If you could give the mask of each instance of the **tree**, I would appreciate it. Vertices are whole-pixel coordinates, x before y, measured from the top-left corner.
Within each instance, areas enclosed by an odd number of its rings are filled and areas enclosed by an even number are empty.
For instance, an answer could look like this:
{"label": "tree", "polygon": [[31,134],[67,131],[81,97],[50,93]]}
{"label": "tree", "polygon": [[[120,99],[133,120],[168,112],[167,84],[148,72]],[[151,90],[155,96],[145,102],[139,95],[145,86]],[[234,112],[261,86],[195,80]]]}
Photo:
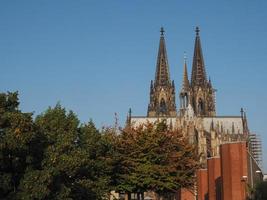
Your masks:
{"label": "tree", "polygon": [[87,157],[87,166],[86,164],[87,172],[86,179],[82,180],[81,184],[83,184],[87,189],[87,199],[99,199],[108,198],[109,191],[111,190],[110,185],[111,180],[112,160],[112,152],[113,148],[112,144],[106,137],[104,133],[100,133],[96,128],[92,121],[90,121],[86,124],[83,124],[80,129],[79,142],[80,146],[85,150]]}
{"label": "tree", "polygon": [[38,134],[38,131],[32,120],[32,113],[22,113],[18,108],[19,104],[17,92],[13,93],[9,92],[7,94],[3,93],[0,94],[0,198],[10,199],[14,199],[16,195],[19,190],[20,183],[23,178],[24,174],[27,169],[36,169],[40,168],[40,162],[42,159],[43,152],[42,151],[42,144],[41,140],[42,136]]}
{"label": "tree", "polygon": [[117,165],[115,165],[117,176],[116,187],[117,191],[124,191],[128,193],[139,193],[140,198],[143,197],[142,193],[149,190],[156,192],[158,195],[163,196],[167,194],[173,194],[177,192],[177,190],[183,187],[193,187],[195,180],[195,171],[199,166],[198,161],[198,157],[196,153],[196,147],[188,143],[187,139],[177,130],[173,131],[169,129],[164,121],[163,122],[155,124],[148,123],[136,128],[132,127],[128,127],[122,130],[122,132],[114,141],[117,154],[114,155]]}
{"label": "tree", "polygon": [[67,112],[59,103],[53,108],[50,107],[33,121],[32,117],[32,113],[22,113],[19,109],[18,92],[14,93],[0,93],[0,199],[97,199],[101,199],[105,198],[110,190],[110,181],[112,154],[112,146],[106,136],[98,131],[92,121],[85,124],[80,125],[78,118],[72,111]]}
{"label": "tree", "polygon": [[146,124],[136,128],[128,126],[119,133],[113,129],[109,129],[99,132],[92,121],[81,125],[75,113],[68,111],[59,104],[52,108],[51,107],[33,120],[32,113],[23,113],[19,109],[18,93],[0,93],[0,199],[93,199],[98,200],[107,198],[111,190],[123,191],[129,193],[138,193],[143,198],[143,192],[150,190],[162,196],[166,194],[172,194],[182,187],[193,186],[195,170],[198,166],[197,157],[195,153],[195,147],[188,144],[187,140],[182,136],[178,130],[171,131],[164,122],[156,124]]}
{"label": "tree", "polygon": [[68,112],[58,104],[53,108],[49,108],[46,112],[36,117],[36,124],[45,137],[45,144],[44,157],[42,161],[41,170],[32,170],[25,173],[20,189],[21,189],[20,196],[26,199],[102,199],[109,191],[108,187],[109,181],[107,158],[105,157],[108,153],[108,149],[105,148],[105,142],[102,138],[102,136],[95,127],[92,121],[86,124],[79,126],[79,121],[75,114],[72,111]]}
{"label": "tree", "polygon": [[255,189],[255,198],[253,199],[258,200],[266,200],[267,198],[267,181],[263,181],[259,183],[258,183]]}

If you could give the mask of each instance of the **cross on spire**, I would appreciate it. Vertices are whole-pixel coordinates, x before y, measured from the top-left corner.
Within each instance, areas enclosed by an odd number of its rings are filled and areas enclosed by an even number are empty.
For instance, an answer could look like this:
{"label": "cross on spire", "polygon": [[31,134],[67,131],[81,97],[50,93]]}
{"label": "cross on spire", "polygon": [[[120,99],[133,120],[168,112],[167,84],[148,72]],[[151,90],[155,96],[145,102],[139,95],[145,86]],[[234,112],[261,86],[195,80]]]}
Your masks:
{"label": "cross on spire", "polygon": [[197,26],[195,31],[197,36],[199,35],[200,30],[198,26]]}
{"label": "cross on spire", "polygon": [[162,26],[160,32],[161,32],[161,36],[163,36],[165,31],[164,32],[164,28]]}
{"label": "cross on spire", "polygon": [[187,55],[185,50],[184,52],[184,61],[185,63],[187,59]]}

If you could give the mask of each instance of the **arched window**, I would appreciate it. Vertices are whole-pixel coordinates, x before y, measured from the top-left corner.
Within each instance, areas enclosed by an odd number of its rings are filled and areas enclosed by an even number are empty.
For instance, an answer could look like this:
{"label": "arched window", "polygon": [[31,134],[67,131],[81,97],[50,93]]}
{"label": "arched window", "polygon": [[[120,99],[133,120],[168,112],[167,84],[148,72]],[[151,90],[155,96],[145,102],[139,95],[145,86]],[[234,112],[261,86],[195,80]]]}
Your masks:
{"label": "arched window", "polygon": [[189,107],[188,106],[188,94],[186,92],[185,94],[184,100],[185,104],[185,108]]}
{"label": "arched window", "polygon": [[165,113],[167,110],[166,104],[164,99],[162,98],[160,102],[160,113]]}
{"label": "arched window", "polygon": [[200,98],[199,97],[198,104],[198,112],[199,114],[203,114],[204,112],[204,104],[202,99]]}

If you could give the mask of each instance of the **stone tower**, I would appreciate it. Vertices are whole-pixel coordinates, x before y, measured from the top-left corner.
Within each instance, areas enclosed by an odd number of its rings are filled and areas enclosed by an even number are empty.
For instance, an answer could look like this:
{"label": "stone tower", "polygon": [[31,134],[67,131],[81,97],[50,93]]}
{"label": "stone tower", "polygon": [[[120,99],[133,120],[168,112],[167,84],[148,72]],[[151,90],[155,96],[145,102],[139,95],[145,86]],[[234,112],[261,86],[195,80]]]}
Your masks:
{"label": "stone tower", "polygon": [[187,69],[186,56],[184,59],[184,65],[183,78],[182,87],[180,93],[180,114],[185,114],[186,108],[187,110],[189,104],[190,90],[191,90],[190,87],[190,83],[188,77]]}
{"label": "stone tower", "polygon": [[162,27],[161,29],[161,33],[158,54],[156,68],[155,81],[151,81],[150,90],[150,102],[148,106],[148,110],[147,115],[149,117],[176,117],[175,89],[174,81],[171,82],[170,77],[168,62],[164,36],[164,31]]}
{"label": "stone tower", "polygon": [[210,80],[207,80],[206,73],[200,39],[199,32],[200,32],[198,27],[196,27],[196,34],[194,50],[192,69],[191,79],[191,83],[189,84],[187,72],[187,67],[185,61],[184,68],[184,77],[182,89],[180,93],[181,105],[181,114],[186,109],[188,105],[192,106],[194,112],[196,116],[203,116],[210,117],[216,115],[215,100],[215,91],[213,88]]}

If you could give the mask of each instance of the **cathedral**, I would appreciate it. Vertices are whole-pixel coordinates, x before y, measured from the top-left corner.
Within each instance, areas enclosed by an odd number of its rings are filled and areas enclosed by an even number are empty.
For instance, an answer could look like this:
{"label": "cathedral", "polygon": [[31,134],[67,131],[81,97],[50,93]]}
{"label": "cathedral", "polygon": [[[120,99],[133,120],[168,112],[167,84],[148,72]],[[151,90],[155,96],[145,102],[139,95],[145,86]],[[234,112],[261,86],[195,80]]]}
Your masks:
{"label": "cathedral", "polygon": [[[171,129],[179,130],[188,140],[192,144],[196,145],[200,156],[201,169],[197,170],[196,175],[195,189],[182,188],[178,191],[175,199],[182,200],[241,200],[253,197],[252,190],[257,182],[263,179],[263,173],[261,167],[261,148],[259,144],[260,139],[249,131],[246,114],[242,108],[239,116],[221,116],[216,113],[216,92],[210,79],[207,79],[206,69],[201,45],[200,30],[196,26],[194,49],[192,61],[191,77],[189,79],[187,61],[184,57],[184,63],[180,70],[183,71],[181,87],[177,91],[174,82],[170,76],[164,32],[164,28],[161,28],[159,46],[156,65],[155,79],[151,81],[150,85],[149,100],[146,116],[133,116],[130,108],[127,118],[127,126],[138,126],[148,122],[153,123],[159,122],[164,120]],[[176,98],[179,97],[179,107],[177,107]],[[150,197],[146,199],[156,199]],[[148,192],[147,195],[152,195]]]}
{"label": "cathedral", "polygon": [[[240,116],[221,116],[216,114],[216,107],[215,90],[210,79],[207,79],[204,57],[201,46],[200,31],[198,27],[196,27],[195,34],[195,40],[191,74],[191,79],[189,80],[186,57],[184,60],[183,69],[183,78],[180,90],[176,90],[175,85],[173,80],[171,80],[167,55],[167,52],[163,28],[161,28],[159,46],[156,65],[155,79],[150,82],[149,102],[146,116],[132,116],[131,112],[129,112],[127,122],[133,126],[137,126],[143,123],[149,122],[153,123],[162,120],[166,120],[167,124],[172,128],[178,129],[183,132],[184,136],[188,138],[191,143],[197,144],[199,153],[201,156],[201,162],[204,168],[205,167],[207,158],[217,156],[219,155],[219,146],[224,143],[245,140],[248,134],[248,129],[246,115],[242,108]],[[179,97],[180,104],[178,109],[176,102],[176,97]],[[176,96],[177,92],[180,94]]]}
{"label": "cathedral", "polygon": [[[241,107],[241,114],[237,116],[221,116],[216,113],[216,92],[210,79],[207,79],[206,69],[201,45],[200,30],[196,26],[194,49],[192,61],[191,77],[189,79],[187,61],[185,57],[183,67],[181,65],[181,71],[183,71],[181,87],[177,91],[174,82],[170,76],[164,32],[164,28],[161,28],[159,46],[156,65],[155,79],[151,81],[150,85],[149,100],[146,116],[133,116],[130,108],[127,118],[127,126],[138,126],[148,122],[153,123],[159,122],[165,120],[170,129],[179,130],[188,140],[192,144],[196,144],[200,158],[201,169],[196,172],[196,180],[195,189],[182,188],[178,191],[176,199],[183,200],[220,200],[242,200],[252,196],[246,188],[254,188],[256,182],[262,179],[263,175],[258,157],[259,146],[253,136],[249,131],[246,114]],[[179,108],[176,101],[179,96]]]}

